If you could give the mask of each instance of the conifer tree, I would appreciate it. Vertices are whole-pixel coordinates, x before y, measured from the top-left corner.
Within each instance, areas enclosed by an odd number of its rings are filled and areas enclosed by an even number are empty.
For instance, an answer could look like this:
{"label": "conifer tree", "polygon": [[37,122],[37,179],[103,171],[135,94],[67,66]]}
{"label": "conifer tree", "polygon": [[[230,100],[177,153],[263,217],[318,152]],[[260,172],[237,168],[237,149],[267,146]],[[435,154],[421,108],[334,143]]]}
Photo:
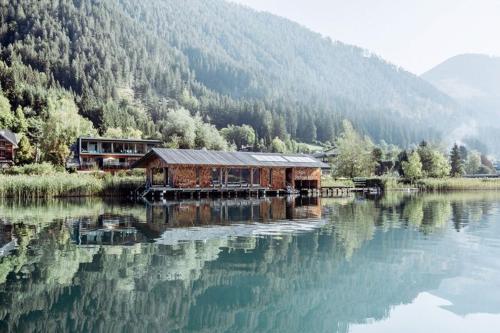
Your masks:
{"label": "conifer tree", "polygon": [[459,177],[463,175],[464,173],[464,168],[463,163],[458,145],[455,143],[451,151],[450,158],[451,167],[450,174],[453,177]]}

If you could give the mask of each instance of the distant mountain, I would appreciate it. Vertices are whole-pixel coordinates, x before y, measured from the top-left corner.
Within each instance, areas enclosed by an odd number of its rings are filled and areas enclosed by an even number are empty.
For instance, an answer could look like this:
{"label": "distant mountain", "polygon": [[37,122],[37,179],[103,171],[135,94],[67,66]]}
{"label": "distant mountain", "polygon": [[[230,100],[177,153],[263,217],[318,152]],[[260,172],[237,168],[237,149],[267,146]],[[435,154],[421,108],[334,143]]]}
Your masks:
{"label": "distant mountain", "polygon": [[500,152],[500,148],[497,148],[499,140],[500,124],[500,57],[494,57],[478,54],[463,54],[451,58],[438,65],[421,76],[443,92],[455,99],[464,107],[465,114],[469,119],[469,123],[471,126],[471,135],[475,136],[488,145],[492,151]]}
{"label": "distant mountain", "polygon": [[81,114],[89,118],[102,132],[108,127],[136,127],[149,137],[160,131],[166,109],[178,105],[200,114],[220,128],[229,124],[249,124],[256,128],[258,136],[268,141],[275,136],[287,137],[307,142],[332,140],[338,133],[342,119],[350,119],[356,127],[374,139],[405,145],[425,139],[438,138],[442,129],[452,126],[452,116],[457,114],[457,105],[452,99],[424,80],[383,60],[363,49],[325,38],[289,20],[221,0],[156,0],[146,1],[124,0],[76,0],[42,1],[12,0],[0,2],[0,58],[6,65],[0,73],[0,83],[13,107],[22,106],[37,110],[43,103],[43,97],[33,95],[49,88],[64,89],[75,95]]}

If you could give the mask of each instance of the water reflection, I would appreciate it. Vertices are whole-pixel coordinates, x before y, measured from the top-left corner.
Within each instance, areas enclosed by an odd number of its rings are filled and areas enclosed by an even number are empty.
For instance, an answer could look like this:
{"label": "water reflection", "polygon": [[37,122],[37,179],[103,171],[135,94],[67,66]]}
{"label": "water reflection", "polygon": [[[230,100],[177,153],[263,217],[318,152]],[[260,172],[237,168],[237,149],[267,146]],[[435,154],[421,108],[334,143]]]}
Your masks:
{"label": "water reflection", "polygon": [[[302,201],[287,201],[282,199],[178,202],[151,205],[101,201],[55,202],[29,206],[12,203],[1,203],[0,247],[16,239],[16,246],[0,258],[0,331],[133,331],[304,332],[348,332],[351,328],[368,327],[375,322],[389,320],[401,304],[410,304],[426,293],[450,301],[442,308],[463,315],[476,312],[500,314],[500,265],[497,259],[500,254],[499,193],[456,193],[444,195],[393,195],[373,200],[354,198]],[[410,313],[415,320],[409,330],[419,331],[419,315]]]}
{"label": "water reflection", "polygon": [[[203,235],[211,237],[236,235],[244,236],[236,232],[240,230],[248,230],[243,234],[251,236],[255,234],[255,230],[267,230],[272,231],[274,227],[278,233],[283,229],[278,226],[293,225],[300,229],[306,225],[299,223],[282,223],[286,221],[293,221],[319,219],[321,215],[320,199],[312,197],[247,199],[180,201],[146,202],[142,210],[135,213],[126,214],[125,212],[104,213],[69,220],[67,224],[70,228],[71,237],[77,245],[99,244],[104,245],[129,245],[137,243],[165,241],[166,237],[170,239],[172,234],[179,235],[186,235],[179,240],[188,240],[199,239]],[[273,226],[262,226],[271,222]],[[205,227],[201,229],[195,229],[191,227]]]}

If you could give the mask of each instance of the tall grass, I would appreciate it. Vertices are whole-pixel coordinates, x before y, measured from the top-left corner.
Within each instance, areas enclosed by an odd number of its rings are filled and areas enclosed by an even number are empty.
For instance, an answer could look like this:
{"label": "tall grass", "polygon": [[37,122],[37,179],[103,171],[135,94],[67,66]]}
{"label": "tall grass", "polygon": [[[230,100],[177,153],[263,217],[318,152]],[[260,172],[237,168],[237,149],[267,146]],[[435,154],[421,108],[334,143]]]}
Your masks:
{"label": "tall grass", "polygon": [[480,179],[476,178],[445,178],[439,179],[433,178],[424,179],[418,180],[415,184],[420,190],[429,191],[435,191],[478,190],[500,190],[500,179],[492,178],[484,178]]}
{"label": "tall grass", "polygon": [[107,196],[127,194],[143,182],[142,178],[133,176],[125,177],[120,177],[108,175],[104,177],[100,178],[90,174],[78,174],[56,173],[48,175],[0,175],[0,197],[7,197],[21,199],[28,199],[58,197],[76,197],[99,196]]}

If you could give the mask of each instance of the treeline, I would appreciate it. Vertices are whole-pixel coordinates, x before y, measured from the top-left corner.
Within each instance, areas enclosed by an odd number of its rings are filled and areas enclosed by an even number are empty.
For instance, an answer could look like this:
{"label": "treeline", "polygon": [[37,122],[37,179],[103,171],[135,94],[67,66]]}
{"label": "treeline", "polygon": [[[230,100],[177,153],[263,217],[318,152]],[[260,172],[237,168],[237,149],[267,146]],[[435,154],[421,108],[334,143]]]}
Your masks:
{"label": "treeline", "polygon": [[364,137],[354,129],[350,122],[344,121],[342,134],[335,141],[336,154],[331,160],[333,175],[339,177],[379,176],[390,176],[403,177],[411,181],[423,178],[434,178],[459,177],[468,174],[491,174],[496,173],[495,167],[487,157],[476,150],[470,149],[463,145],[454,145],[449,152],[441,146],[422,141],[418,145],[408,149],[402,149],[395,145],[383,142],[377,146],[369,137]]}
{"label": "treeline", "polygon": [[[0,2],[0,85],[14,113],[20,107],[26,118],[45,117],[49,97],[55,94],[74,101],[78,114],[91,121],[98,134],[103,135],[111,129],[139,130],[143,138],[158,138],[163,136],[165,119],[170,111],[185,108],[194,116],[221,129],[230,125],[248,125],[255,129],[256,142],[270,149],[273,140],[330,143],[341,133],[342,119],[348,118],[357,129],[377,142],[383,140],[405,146],[424,137],[436,140],[440,133],[425,120],[436,110],[449,111],[453,104],[424,81],[356,48],[326,39],[286,20],[218,0],[185,2],[181,5],[173,0],[136,1],[44,0],[39,1],[13,0]],[[433,116],[433,125],[443,120]]]}

